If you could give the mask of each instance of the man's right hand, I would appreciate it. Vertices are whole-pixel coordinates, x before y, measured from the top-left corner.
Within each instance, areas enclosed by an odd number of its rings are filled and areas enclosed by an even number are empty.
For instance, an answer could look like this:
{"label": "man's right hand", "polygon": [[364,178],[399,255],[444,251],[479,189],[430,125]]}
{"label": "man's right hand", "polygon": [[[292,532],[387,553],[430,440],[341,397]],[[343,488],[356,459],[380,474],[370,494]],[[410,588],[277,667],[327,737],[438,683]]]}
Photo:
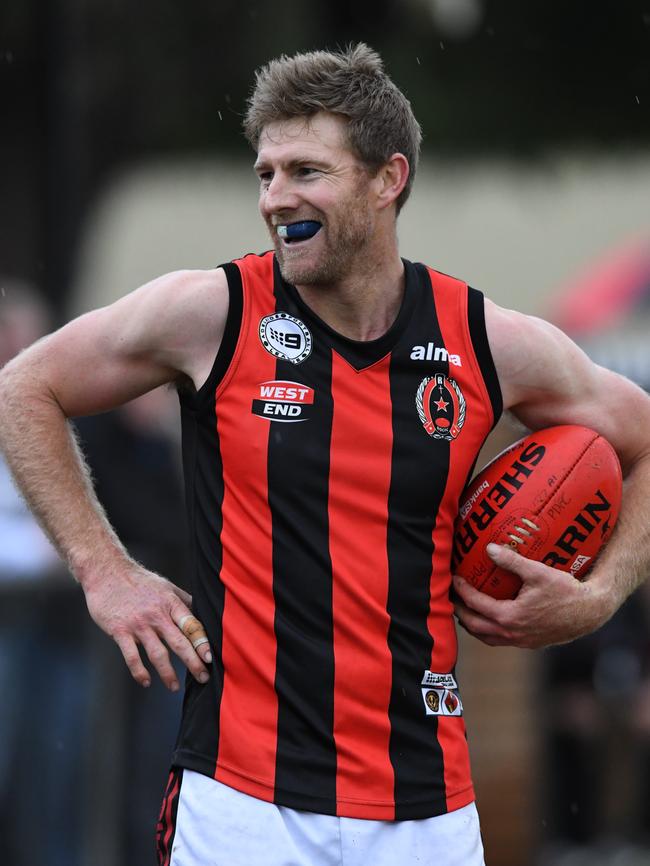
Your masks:
{"label": "man's right hand", "polygon": [[212,660],[210,648],[203,626],[191,613],[191,596],[168,580],[134,563],[129,573],[114,576],[104,575],[91,586],[84,587],[88,609],[93,619],[118,645],[133,677],[141,686],[148,687],[151,683],[151,677],[141,658],[138,646],[142,646],[149,660],[165,685],[172,691],[179,690],[179,682],[170,660],[168,648],[172,650],[186,666],[199,683],[206,683],[210,678],[206,667]]}

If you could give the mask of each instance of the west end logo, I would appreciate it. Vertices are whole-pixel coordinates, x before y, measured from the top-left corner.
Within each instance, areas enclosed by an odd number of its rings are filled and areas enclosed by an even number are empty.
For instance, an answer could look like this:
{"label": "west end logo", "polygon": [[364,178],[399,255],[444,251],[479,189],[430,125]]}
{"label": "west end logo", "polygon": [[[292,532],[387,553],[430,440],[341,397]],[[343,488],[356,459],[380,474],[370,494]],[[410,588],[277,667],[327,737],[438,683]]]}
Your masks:
{"label": "west end logo", "polygon": [[419,417],[426,432],[434,438],[450,441],[456,439],[465,422],[466,410],[466,401],[457,383],[443,374],[436,374],[435,376],[425,377],[420,384],[416,396],[416,405]]}
{"label": "west end logo", "polygon": [[264,317],[260,322],[259,329],[259,337],[265,349],[274,356],[288,361],[294,364],[299,364],[310,356],[312,349],[312,337],[310,332],[303,322],[283,312]]}
{"label": "west end logo", "polygon": [[260,383],[257,397],[253,399],[251,410],[253,414],[271,421],[290,422],[298,422],[306,420],[310,417],[314,401],[314,390],[301,383],[284,380],[272,380]]}
{"label": "west end logo", "polygon": [[412,347],[410,356],[411,360],[426,361],[437,361],[448,362],[458,367],[462,367],[462,361],[460,355],[449,353],[445,347],[436,347],[433,342],[428,342],[426,346],[422,345],[417,345]]}

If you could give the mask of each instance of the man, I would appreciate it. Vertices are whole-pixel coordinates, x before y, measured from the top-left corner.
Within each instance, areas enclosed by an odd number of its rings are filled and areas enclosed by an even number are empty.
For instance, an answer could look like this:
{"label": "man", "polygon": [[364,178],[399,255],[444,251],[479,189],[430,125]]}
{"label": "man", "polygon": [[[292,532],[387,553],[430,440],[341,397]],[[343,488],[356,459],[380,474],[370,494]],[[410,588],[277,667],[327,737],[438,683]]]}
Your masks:
{"label": "man", "polygon": [[[258,73],[245,128],[257,154],[261,209],[275,252],[247,257],[212,271],[174,273],[155,280],[109,307],[83,316],[29,350],[5,370],[1,384],[2,442],[22,489],[83,587],[92,617],[118,643],[133,677],[145,687],[151,682],[138,645],[170,689],[179,688],[166,647],[178,654],[189,670],[183,720],[158,831],[159,862],[170,866],[407,863],[477,866],[483,862],[457,682],[450,567],[451,533],[458,499],[481,445],[504,406],[533,429],[568,422],[593,426],[614,443],[627,473],[626,498],[617,534],[586,583],[498,548],[493,559],[518,574],[525,583],[516,601],[495,602],[455,578],[459,622],[487,643],[534,647],[571,639],[602,624],[642,579],[648,563],[646,492],[650,483],[650,400],[629,382],[595,366],[563,335],[544,323],[494,306],[464,283],[399,258],[395,219],[411,188],[421,136],[408,102],[383,71],[380,58],[363,44],[337,54],[318,52],[274,61]],[[166,382],[180,385],[184,430],[183,445],[192,541],[193,621],[188,597],[128,558],[97,505],[65,419],[107,409]]]}

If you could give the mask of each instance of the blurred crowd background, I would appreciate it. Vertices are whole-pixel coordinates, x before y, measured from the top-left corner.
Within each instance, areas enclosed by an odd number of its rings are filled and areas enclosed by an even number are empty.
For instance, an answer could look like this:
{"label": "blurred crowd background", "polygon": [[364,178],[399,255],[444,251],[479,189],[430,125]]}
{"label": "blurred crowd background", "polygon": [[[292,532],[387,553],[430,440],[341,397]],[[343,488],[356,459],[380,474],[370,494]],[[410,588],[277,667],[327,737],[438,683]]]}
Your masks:
{"label": "blurred crowd background", "polygon": [[[108,302],[166,270],[213,265],[269,246],[256,211],[256,183],[240,123],[255,68],[277,54],[365,40],[382,53],[391,76],[408,95],[424,130],[423,159],[415,191],[399,221],[402,254],[468,280],[499,303],[549,318],[565,328],[592,356],[650,389],[650,3],[645,0],[526,0],[282,0],[194,0],[183,4],[167,0],[3,0],[0,11],[0,363],[71,316]],[[181,700],[156,684],[145,693],[131,683],[118,650],[88,619],[82,595],[25,510],[0,462],[0,835],[5,866],[154,866],[153,835]],[[536,653],[490,648],[463,636],[460,674],[489,866],[648,866],[650,862],[650,593],[644,586],[605,629],[573,645]],[[164,389],[112,413],[77,423],[102,501],[127,546],[146,565],[185,585],[185,541],[175,396]],[[521,433],[505,420],[487,445],[486,458]]]}

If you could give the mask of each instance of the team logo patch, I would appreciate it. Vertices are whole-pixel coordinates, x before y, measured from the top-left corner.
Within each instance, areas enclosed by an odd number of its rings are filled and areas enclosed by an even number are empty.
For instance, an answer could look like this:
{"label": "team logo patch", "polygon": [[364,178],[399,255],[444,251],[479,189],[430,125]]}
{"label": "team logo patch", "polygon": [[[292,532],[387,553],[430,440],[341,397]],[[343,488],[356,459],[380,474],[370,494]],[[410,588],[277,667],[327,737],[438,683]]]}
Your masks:
{"label": "team logo patch", "polygon": [[422,695],[427,715],[461,716],[463,710],[461,701],[457,691],[458,687],[455,677],[450,673],[437,673],[425,669],[421,685]]}
{"label": "team logo patch", "polygon": [[435,439],[443,439],[449,441],[456,439],[465,422],[466,410],[466,401],[457,383],[452,379],[442,374],[423,378],[416,395],[416,405],[419,417],[426,432]]}
{"label": "team logo patch", "polygon": [[422,694],[425,707],[426,715],[447,716],[462,716],[463,712],[462,702],[456,691],[452,691],[447,689],[434,689],[422,688]]}
{"label": "team logo patch", "polygon": [[270,380],[260,384],[258,394],[252,401],[252,413],[258,416],[272,421],[289,422],[298,422],[308,420],[312,411],[314,400],[314,390],[301,383],[284,380]]}
{"label": "team logo patch", "polygon": [[434,690],[430,690],[425,692],[425,702],[427,709],[431,711],[432,714],[439,714],[440,708],[440,693]]}
{"label": "team logo patch", "polygon": [[279,312],[261,319],[259,327],[259,337],[265,349],[274,356],[288,361],[294,364],[299,364],[310,356],[312,349],[312,337],[310,332],[303,322],[283,312]]}

